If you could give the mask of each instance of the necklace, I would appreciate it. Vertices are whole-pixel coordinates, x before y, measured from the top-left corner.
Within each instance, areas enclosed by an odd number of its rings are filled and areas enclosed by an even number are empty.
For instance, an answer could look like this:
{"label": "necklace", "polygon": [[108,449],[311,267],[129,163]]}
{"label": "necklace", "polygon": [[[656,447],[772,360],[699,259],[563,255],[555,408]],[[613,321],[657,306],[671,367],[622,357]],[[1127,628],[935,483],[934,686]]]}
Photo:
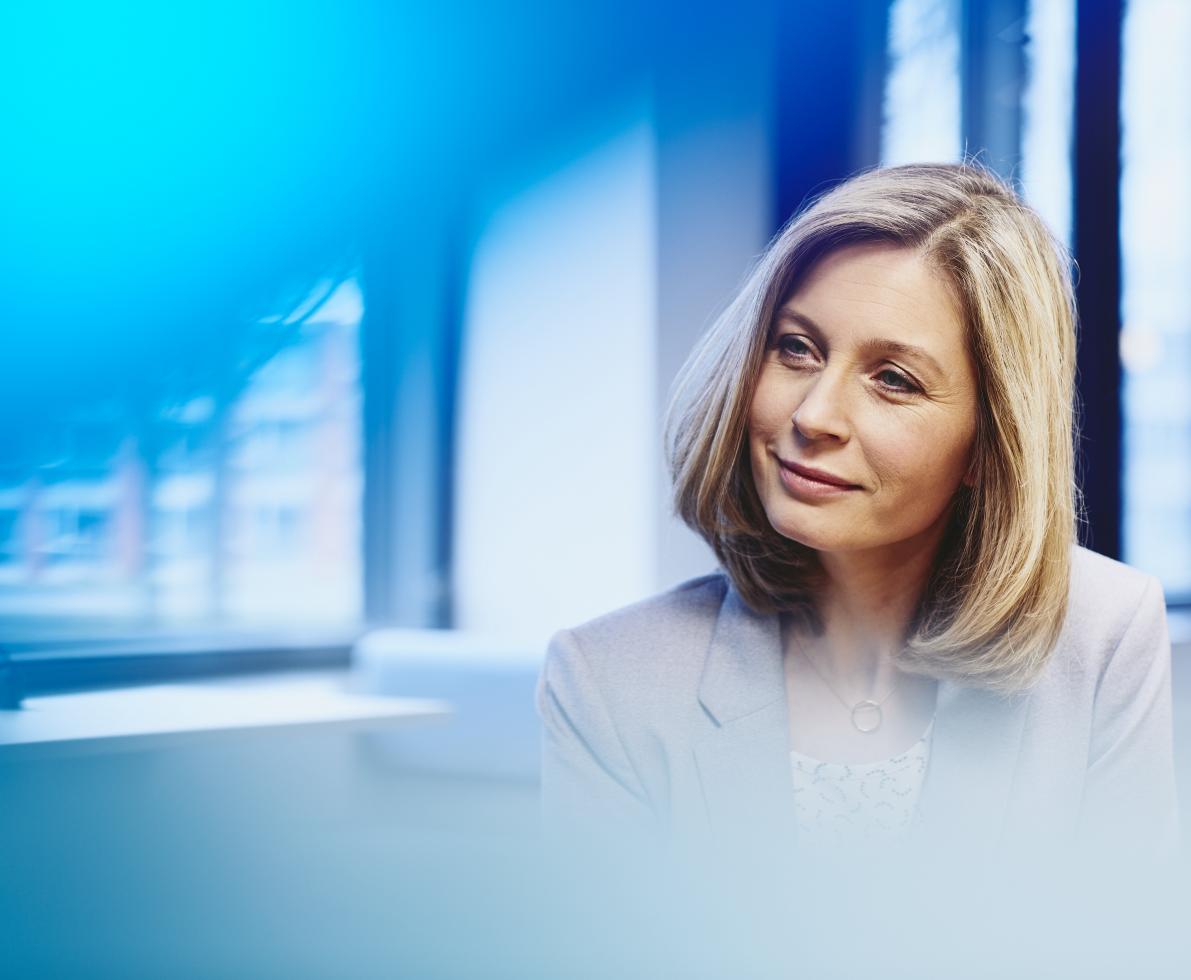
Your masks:
{"label": "necklace", "polygon": [[840,694],[806,652],[797,636],[794,636],[798,651],[842,704],[850,710],[852,724],[860,732],[866,734],[873,733],[879,729],[883,721],[882,705],[895,693],[900,685],[900,677],[893,687],[881,700],[863,699],[850,705]]}

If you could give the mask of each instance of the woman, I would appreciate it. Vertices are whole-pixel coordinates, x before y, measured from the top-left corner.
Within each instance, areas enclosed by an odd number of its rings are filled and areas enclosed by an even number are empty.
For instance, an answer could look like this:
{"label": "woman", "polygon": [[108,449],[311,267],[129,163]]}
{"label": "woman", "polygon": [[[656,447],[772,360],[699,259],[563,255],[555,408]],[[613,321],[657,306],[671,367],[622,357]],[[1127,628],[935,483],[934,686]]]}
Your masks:
{"label": "woman", "polygon": [[676,512],[714,548],[720,570],[553,637],[537,693],[544,730],[542,789],[547,826],[567,833],[648,834],[702,848],[742,844],[767,858],[790,841],[801,854],[911,842],[990,854],[1010,844],[1046,846],[1071,840],[1161,856],[1179,846],[1172,754],[1170,655],[1162,589],[1157,579],[1078,546],[1079,497],[1074,470],[1075,314],[1067,256],[1039,218],[993,175],[972,165],[912,165],[864,172],[819,198],[776,237],[734,300],[693,352],[678,378],[667,421],[666,441]]}

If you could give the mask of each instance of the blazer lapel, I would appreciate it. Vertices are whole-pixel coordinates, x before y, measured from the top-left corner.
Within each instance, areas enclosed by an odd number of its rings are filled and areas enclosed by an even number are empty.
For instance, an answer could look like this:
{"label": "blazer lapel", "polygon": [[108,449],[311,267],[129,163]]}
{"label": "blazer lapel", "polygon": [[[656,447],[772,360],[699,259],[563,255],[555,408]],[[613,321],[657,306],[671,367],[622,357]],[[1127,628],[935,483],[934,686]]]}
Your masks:
{"label": "blazer lapel", "polygon": [[788,717],[785,695],[779,622],[777,614],[759,614],[748,608],[734,588],[729,586],[724,598],[707,655],[699,689],[699,699],[716,724],[715,730],[696,741],[693,748],[709,820],[716,836],[747,834],[759,841],[771,833],[794,839],[794,800],[788,756]]}
{"label": "blazer lapel", "polygon": [[956,844],[966,849],[994,848],[1002,842],[1029,701],[1027,694],[1005,695],[947,680],[939,683],[928,770],[919,801],[919,818],[913,838],[931,850]]}

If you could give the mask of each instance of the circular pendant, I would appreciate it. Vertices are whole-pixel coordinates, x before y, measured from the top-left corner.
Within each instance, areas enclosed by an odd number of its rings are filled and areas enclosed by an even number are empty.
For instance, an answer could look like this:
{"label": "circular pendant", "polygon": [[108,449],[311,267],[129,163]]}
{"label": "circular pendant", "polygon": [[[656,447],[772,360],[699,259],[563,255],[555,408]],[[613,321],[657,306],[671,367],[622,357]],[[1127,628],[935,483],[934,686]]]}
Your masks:
{"label": "circular pendant", "polygon": [[852,710],[852,722],[855,728],[863,733],[870,733],[876,731],[880,726],[883,720],[883,714],[879,704],[871,700],[864,700],[857,703]]}

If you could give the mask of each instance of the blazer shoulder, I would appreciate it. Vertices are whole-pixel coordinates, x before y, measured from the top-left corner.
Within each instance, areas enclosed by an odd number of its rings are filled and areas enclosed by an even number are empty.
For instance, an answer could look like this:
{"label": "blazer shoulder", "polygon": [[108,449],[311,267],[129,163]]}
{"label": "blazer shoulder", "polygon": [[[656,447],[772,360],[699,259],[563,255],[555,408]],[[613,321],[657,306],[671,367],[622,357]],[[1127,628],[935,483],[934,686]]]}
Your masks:
{"label": "blazer shoulder", "polygon": [[1161,597],[1162,587],[1157,577],[1078,545],[1073,547],[1070,588],[1070,612],[1087,619],[1102,622],[1106,620],[1127,623],[1136,611],[1147,591],[1156,590]]}
{"label": "blazer shoulder", "polygon": [[1137,595],[1153,576],[1129,565],[1091,550],[1081,545],[1072,545],[1072,565],[1073,579],[1078,578],[1082,586],[1094,589],[1099,588],[1107,591],[1124,586]]}
{"label": "blazer shoulder", "polygon": [[587,648],[598,647],[610,642],[615,644],[630,640],[664,636],[667,632],[685,625],[714,621],[727,589],[727,576],[721,571],[717,571],[689,579],[668,589],[606,613],[571,628],[570,632]]}
{"label": "blazer shoulder", "polygon": [[551,650],[564,646],[557,641],[564,636],[569,642],[565,645],[577,647],[591,671],[610,681],[624,678],[626,671],[638,676],[651,671],[672,671],[684,665],[700,670],[728,587],[727,576],[720,570],[690,579],[661,592],[556,633]]}
{"label": "blazer shoulder", "polygon": [[1064,631],[1073,650],[1079,651],[1079,659],[1086,665],[1102,672],[1108,658],[1121,646],[1128,633],[1147,634],[1165,629],[1165,601],[1161,583],[1155,576],[1080,546],[1074,546],[1073,551],[1067,616]]}

